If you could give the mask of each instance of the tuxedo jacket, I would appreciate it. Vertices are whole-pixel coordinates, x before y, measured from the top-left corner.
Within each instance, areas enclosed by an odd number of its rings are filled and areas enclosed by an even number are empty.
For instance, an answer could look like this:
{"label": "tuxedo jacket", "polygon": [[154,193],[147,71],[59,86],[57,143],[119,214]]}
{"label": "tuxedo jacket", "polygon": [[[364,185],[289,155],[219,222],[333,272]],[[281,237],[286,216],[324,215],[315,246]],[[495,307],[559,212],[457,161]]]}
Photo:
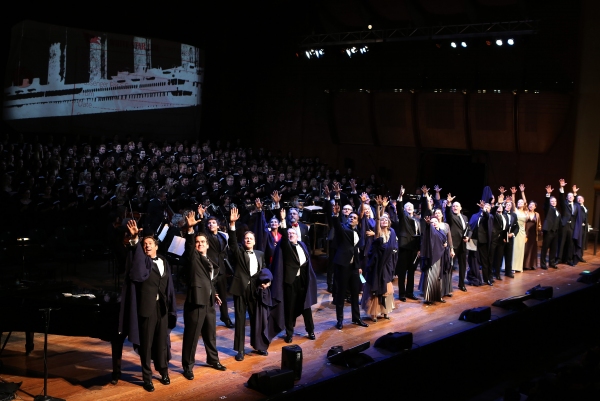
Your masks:
{"label": "tuxedo jacket", "polygon": [[547,196],[544,205],[545,217],[544,222],[542,228],[543,231],[556,231],[559,229],[561,220],[561,215],[559,211],[554,207],[550,205],[550,197]]}
{"label": "tuxedo jacket", "polygon": [[[199,253],[195,248],[195,234],[186,234],[186,253],[188,261],[188,280],[186,302],[196,305],[205,305],[210,306],[214,304],[215,284],[218,274],[218,266],[214,264],[207,258]],[[211,270],[215,269],[214,271],[211,279]],[[226,296],[226,294],[221,295]]]}
{"label": "tuxedo jacket", "polygon": [[256,256],[258,264],[257,272],[254,277],[250,277],[250,262],[249,257],[245,250],[242,246],[237,244],[236,235],[235,231],[229,230],[229,247],[231,250],[233,259],[235,263],[234,273],[232,283],[229,291],[232,295],[239,296],[243,296],[247,288],[251,283],[252,280],[256,280],[260,271],[265,267],[264,252],[257,250],[253,250]]}
{"label": "tuxedo jacket", "polygon": [[[472,232],[469,223],[469,219],[463,214],[457,214],[459,215],[453,213],[450,206],[446,206],[446,216],[447,222],[450,227],[450,231],[452,239],[453,248],[457,249],[463,246],[467,247],[464,241],[463,242],[463,237],[467,237],[471,238]],[[463,229],[463,222],[465,227]]]}

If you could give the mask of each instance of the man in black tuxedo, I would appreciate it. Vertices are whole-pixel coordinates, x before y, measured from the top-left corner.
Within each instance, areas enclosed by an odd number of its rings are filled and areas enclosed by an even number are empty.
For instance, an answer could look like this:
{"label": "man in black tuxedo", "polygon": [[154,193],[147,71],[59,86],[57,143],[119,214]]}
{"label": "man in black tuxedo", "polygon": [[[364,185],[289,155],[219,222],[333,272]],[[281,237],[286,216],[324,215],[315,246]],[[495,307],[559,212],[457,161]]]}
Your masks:
{"label": "man in black tuxedo", "polygon": [[560,245],[558,249],[557,258],[558,261],[573,266],[574,264],[573,259],[576,255],[576,243],[574,232],[577,227],[578,232],[582,228],[576,226],[579,212],[580,214],[579,205],[575,200],[574,193],[568,193],[565,200],[564,186],[566,185],[565,179],[560,179],[559,182],[560,186],[559,193],[560,204],[562,208],[562,213],[560,235]]}
{"label": "man in black tuxedo", "polygon": [[399,253],[396,267],[396,271],[398,278],[398,295],[400,301],[405,302],[407,298],[415,300],[419,300],[414,294],[414,277],[417,265],[416,261],[420,248],[420,240],[421,226],[420,221],[414,214],[414,205],[410,202],[404,202],[403,197],[405,190],[401,185],[400,193],[397,202],[397,208],[402,211],[398,213],[396,221],[392,220],[392,227],[398,235],[399,241],[398,247]]}
{"label": "man in black tuxedo", "polygon": [[545,219],[542,227],[543,233],[543,238],[540,257],[540,267],[547,271],[546,255],[549,251],[548,261],[550,267],[557,269],[557,262],[556,257],[557,253],[558,233],[561,222],[561,215],[557,208],[557,201],[555,197],[551,196],[553,189],[549,184],[546,188],[546,199],[544,205]]}
{"label": "man in black tuxedo", "polygon": [[510,200],[505,202],[505,206],[503,214],[506,221],[507,227],[507,231],[506,240],[504,248],[504,257],[505,277],[515,278],[512,272],[512,264],[514,245],[514,237],[518,234],[519,228],[516,213],[513,212],[514,205],[512,200]]}
{"label": "man in black tuxedo", "polygon": [[255,313],[256,301],[255,297],[257,285],[260,285],[259,281],[259,273],[265,266],[264,253],[254,249],[255,241],[254,233],[248,231],[244,234],[243,247],[237,244],[235,223],[239,218],[238,208],[231,208],[230,215],[230,227],[228,232],[229,236],[228,242],[235,262],[235,269],[231,286],[230,291],[234,298],[235,318],[234,350],[239,351],[235,358],[238,361],[243,361],[245,353],[244,349],[246,312],[250,315],[251,330],[253,333],[255,321],[254,317]]}
{"label": "man in black tuxedo", "polygon": [[[168,364],[170,353],[168,340],[169,330],[175,327],[177,316],[176,311],[175,296],[170,267],[166,259],[157,255],[158,243],[149,229],[145,230],[145,236],[140,243],[138,235],[140,231],[133,219],[128,221],[127,227],[131,236],[130,245],[131,256],[128,260],[128,268],[122,294],[122,300],[119,323],[119,332],[128,336],[130,341],[139,352],[143,378],[143,388],[149,392],[153,392],[151,361],[154,360],[154,367],[161,375],[161,383],[165,385],[171,384],[168,372]],[[117,377],[113,377],[113,382],[116,383]]]}
{"label": "man in black tuxedo", "polygon": [[202,232],[195,234],[193,228],[199,222],[195,219],[194,212],[190,211],[186,217],[188,229],[186,237],[186,256],[188,260],[187,273],[187,294],[184,306],[184,328],[182,348],[182,356],[183,376],[189,380],[194,380],[193,368],[198,340],[201,333],[205,347],[207,358],[207,364],[218,370],[223,371],[227,369],[220,363],[216,343],[216,316],[214,304],[221,304],[221,300],[215,288],[215,283],[219,274],[218,267],[207,258],[208,242],[207,235]]}
{"label": "man in black tuxedo", "polygon": [[283,295],[284,314],[286,334],[284,341],[288,343],[292,343],[292,337],[297,317],[302,314],[309,340],[315,340],[314,325],[311,308],[317,301],[317,287],[316,278],[310,258],[310,254],[306,245],[298,240],[297,231],[287,228],[284,218],[280,228],[282,237],[277,247],[272,265],[273,281],[276,285],[272,287],[272,296],[279,299]]}
{"label": "man in black tuxedo", "polygon": [[228,242],[225,234],[218,231],[219,223],[216,217],[212,216],[205,218],[205,208],[200,204],[197,209],[199,217],[198,231],[205,233],[208,240],[207,258],[216,266],[218,275],[216,283],[217,293],[222,295],[220,306],[220,319],[229,329],[235,326],[229,318],[227,300],[227,275],[232,273],[228,271],[226,263]]}
{"label": "man in black tuxedo", "polygon": [[358,297],[360,282],[360,274],[362,274],[362,269],[360,269],[359,250],[359,235],[356,229],[358,224],[358,215],[353,212],[349,214],[346,225],[341,225],[339,214],[340,210],[340,206],[336,204],[333,207],[329,201],[329,189],[325,186],[325,196],[327,200],[325,203],[325,213],[331,217],[330,221],[335,231],[335,236],[337,244],[336,251],[334,258],[334,285],[335,289],[333,302],[336,306],[336,328],[340,331],[343,327],[343,311],[346,295],[346,290],[350,291],[352,323],[364,327],[368,327],[368,324],[364,323],[360,316]]}
{"label": "man in black tuxedo", "polygon": [[454,197],[449,193],[447,197],[446,216],[447,222],[450,227],[450,231],[452,238],[452,244],[456,258],[458,258],[459,272],[459,279],[458,288],[465,293],[467,290],[464,283],[466,272],[466,264],[467,250],[466,245],[472,234],[469,224],[469,219],[461,212],[462,208],[461,204],[457,202],[452,203]]}

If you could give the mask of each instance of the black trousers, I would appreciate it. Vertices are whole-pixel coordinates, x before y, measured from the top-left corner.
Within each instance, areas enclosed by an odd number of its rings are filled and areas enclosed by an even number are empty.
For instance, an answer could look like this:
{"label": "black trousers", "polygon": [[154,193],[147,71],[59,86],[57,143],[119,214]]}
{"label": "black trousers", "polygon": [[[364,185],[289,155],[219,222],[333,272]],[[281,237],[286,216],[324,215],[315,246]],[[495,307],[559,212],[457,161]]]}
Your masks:
{"label": "black trousers", "polygon": [[196,305],[186,302],[184,304],[184,327],[182,347],[182,365],[184,369],[192,370],[195,363],[195,356],[199,337],[202,335],[206,353],[206,362],[211,365],[219,361],[218,352],[216,346],[216,314],[214,305]]}
{"label": "black trousers", "polygon": [[335,285],[334,302],[336,306],[336,317],[338,321],[343,321],[343,312],[346,293],[349,289],[351,304],[351,311],[352,321],[356,321],[360,320],[360,314],[358,296],[360,288],[360,280],[358,270],[354,269],[354,263],[346,266],[335,264],[334,275]]}
{"label": "black trousers", "polygon": [[548,261],[550,265],[555,265],[557,262],[556,257],[557,251],[558,237],[558,233],[555,231],[543,231],[543,238],[540,257],[540,266],[543,268],[547,266],[546,259],[546,255],[549,251]]}
{"label": "black trousers", "polygon": [[240,352],[244,352],[245,339],[246,311],[249,314],[251,325],[254,325],[254,317],[256,304],[251,290],[251,286],[249,284],[246,288],[243,296],[234,296],[235,319],[234,350]]}
{"label": "black trousers", "polygon": [[302,310],[301,314],[303,317],[306,330],[309,334],[314,332],[314,325],[311,308],[304,309],[304,303],[307,290],[302,277],[297,276],[292,284],[284,283],[284,310],[286,334],[291,336],[296,323],[296,312]]}
{"label": "black trousers", "polygon": [[156,302],[156,310],[150,317],[139,317],[138,320],[140,340],[139,350],[143,379],[144,382],[152,382],[152,378],[151,361],[154,360],[154,369],[162,375],[168,373],[168,316],[162,314],[159,302]]}
{"label": "black trousers", "polygon": [[414,295],[414,277],[417,264],[415,260],[418,254],[417,250],[400,248],[399,251],[399,255],[396,268],[396,272],[398,277],[398,293],[399,297]]}

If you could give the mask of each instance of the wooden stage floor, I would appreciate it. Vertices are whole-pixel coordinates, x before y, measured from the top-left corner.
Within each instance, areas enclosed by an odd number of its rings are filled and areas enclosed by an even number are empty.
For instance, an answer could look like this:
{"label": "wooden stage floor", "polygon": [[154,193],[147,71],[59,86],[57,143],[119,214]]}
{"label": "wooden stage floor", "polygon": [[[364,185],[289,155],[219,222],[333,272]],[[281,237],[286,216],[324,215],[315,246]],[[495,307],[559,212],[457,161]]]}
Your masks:
{"label": "wooden stage floor", "polygon": [[[280,368],[282,347],[286,345],[281,335],[273,340],[266,357],[251,353],[248,336],[246,344],[247,357],[241,362],[234,361],[233,330],[225,327],[218,320],[217,341],[221,362],[228,368],[223,373],[204,365],[205,356],[203,344],[199,344],[196,357],[195,380],[189,381],[182,376],[181,353],[183,326],[182,309],[184,295],[178,294],[179,321],[171,336],[173,358],[170,364],[171,385],[167,386],[160,384],[155,373],[155,393],[148,393],[143,390],[138,356],[133,350],[130,343],[126,342],[123,355],[122,377],[117,385],[111,385],[111,350],[109,342],[81,337],[49,336],[48,357],[48,395],[69,400],[190,400],[256,400],[266,398],[263,394],[248,388],[246,383],[253,372]],[[455,272],[454,295],[446,304],[425,306],[422,301],[396,302],[396,308],[391,315],[391,320],[380,320],[374,324],[367,318],[368,329],[350,324],[349,305],[345,310],[344,328],[340,331],[335,328],[335,310],[331,303],[331,295],[325,291],[324,274],[319,274],[318,304],[313,307],[317,341],[311,341],[306,338],[303,321],[299,317],[293,342],[303,349],[303,374],[296,386],[326,380],[351,369],[329,364],[326,355],[331,346],[341,345],[346,349],[366,341],[373,343],[379,337],[389,332],[413,332],[414,346],[422,346],[476,327],[473,323],[459,321],[458,317],[463,310],[481,306],[490,306],[495,300],[521,294],[538,284],[554,287],[554,299],[588,286],[576,281],[583,270],[593,271],[600,266],[600,258],[587,251],[585,257],[588,262],[575,266],[559,265],[559,269],[529,271],[515,274],[515,279],[506,278],[492,286],[468,287],[468,292],[457,291],[457,278]],[[24,333],[13,333],[0,359],[5,364],[0,374],[0,380],[7,382],[23,382],[17,396],[26,401],[43,393],[43,334],[35,334],[35,349],[28,357],[24,354]],[[377,361],[390,357],[391,353],[372,347],[365,352]],[[515,313],[492,306],[492,319]],[[230,315],[233,319],[233,306],[230,298]]]}

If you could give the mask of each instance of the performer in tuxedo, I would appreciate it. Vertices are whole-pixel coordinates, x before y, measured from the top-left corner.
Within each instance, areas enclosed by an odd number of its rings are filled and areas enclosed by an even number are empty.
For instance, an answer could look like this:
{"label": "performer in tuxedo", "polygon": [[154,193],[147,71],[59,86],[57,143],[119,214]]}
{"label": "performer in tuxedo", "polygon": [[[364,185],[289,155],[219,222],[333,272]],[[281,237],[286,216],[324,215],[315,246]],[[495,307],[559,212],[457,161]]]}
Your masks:
{"label": "performer in tuxedo", "polygon": [[205,208],[200,204],[197,209],[199,217],[198,231],[205,233],[208,241],[208,245],[207,256],[213,265],[217,267],[217,274],[216,285],[217,293],[221,294],[222,298],[219,304],[220,310],[220,319],[227,328],[235,328],[229,317],[227,301],[227,275],[233,273],[228,271],[226,262],[228,242],[226,234],[219,231],[219,223],[216,217],[212,216],[205,218]]}
{"label": "performer in tuxedo", "polygon": [[[503,214],[507,224],[507,234],[504,249],[504,257],[505,277],[515,278],[512,272],[512,267],[514,243],[514,237],[519,233],[519,228],[517,216],[513,209],[514,205],[511,197],[511,200],[506,201]],[[504,191],[503,187],[500,188]]]}
{"label": "performer in tuxedo", "polygon": [[565,263],[571,266],[575,266],[573,260],[576,255],[576,242],[581,231],[581,224],[577,225],[578,214],[580,213],[579,205],[575,200],[574,193],[568,193],[565,200],[564,186],[567,184],[564,179],[560,179],[559,182],[560,186],[559,193],[560,204],[562,208],[562,213],[560,235],[560,245],[558,249],[557,257],[558,263]]}
{"label": "performer in tuxedo", "polygon": [[325,196],[327,200],[324,205],[326,214],[330,217],[331,224],[335,230],[335,236],[337,243],[336,252],[334,258],[334,285],[335,289],[333,302],[336,306],[336,328],[340,331],[343,327],[343,311],[346,294],[346,290],[350,291],[352,323],[364,327],[368,327],[368,324],[364,323],[360,316],[358,296],[360,284],[360,275],[363,271],[360,269],[359,252],[359,236],[357,232],[358,216],[355,212],[350,213],[347,220],[347,224],[342,225],[339,218],[340,206],[336,204],[333,207],[329,201],[329,189],[324,186]]}
{"label": "performer in tuxedo", "polygon": [[282,218],[282,226],[280,227],[282,238],[275,251],[272,266],[273,280],[272,297],[279,301],[283,301],[286,336],[284,340],[287,344],[292,342],[292,337],[297,317],[302,314],[309,340],[315,340],[314,326],[311,308],[317,301],[317,285],[316,276],[313,269],[308,249],[304,243],[300,242],[296,231],[288,228],[283,213]]}
{"label": "performer in tuxedo", "polygon": [[161,376],[161,383],[165,385],[170,384],[168,369],[168,363],[170,356],[169,330],[175,327],[177,318],[175,296],[170,267],[167,261],[161,256],[157,256],[158,241],[153,237],[153,233],[148,230],[140,243],[138,235],[140,231],[134,219],[128,221],[127,227],[131,236],[126,276],[122,292],[119,326],[119,333],[128,336],[130,341],[138,351],[141,363],[144,389],[149,392],[155,391],[152,381],[151,361],[154,360],[154,366]]}
{"label": "performer in tuxedo", "polygon": [[[588,211],[584,204],[584,197],[580,195],[575,197],[578,203],[581,215],[580,217],[581,221],[581,227],[580,246],[577,248],[576,253],[577,258],[580,262],[587,263],[583,258],[583,252],[587,244],[588,224]],[[573,192],[575,196],[578,190],[577,186],[573,186]]]}
{"label": "performer in tuxedo", "polygon": [[398,278],[398,296],[400,301],[405,302],[407,298],[415,300],[419,300],[414,294],[414,277],[417,265],[417,258],[420,247],[420,241],[421,227],[420,220],[414,215],[414,205],[403,200],[405,189],[401,186],[400,193],[397,202],[397,208],[403,211],[397,214],[397,220],[392,222],[392,227],[398,235],[399,241],[398,247],[399,253],[397,262],[396,271]]}
{"label": "performer in tuxedo", "polygon": [[458,259],[459,269],[459,279],[458,288],[465,293],[467,290],[465,286],[466,264],[467,251],[466,246],[472,234],[469,224],[469,220],[465,215],[461,213],[462,207],[459,202],[452,203],[454,197],[449,193],[447,197],[446,216],[448,225],[449,225],[452,238],[452,245],[455,255]]}
{"label": "performer in tuxedo", "polygon": [[218,370],[223,371],[227,369],[220,363],[216,343],[216,316],[214,304],[221,305],[221,300],[215,288],[215,283],[219,274],[218,265],[212,263],[207,257],[207,251],[209,247],[207,236],[203,231],[195,235],[193,228],[199,221],[195,219],[194,212],[190,211],[186,216],[188,229],[186,237],[186,256],[188,260],[187,285],[187,293],[184,305],[184,328],[182,348],[182,356],[183,376],[189,380],[194,380],[193,368],[198,340],[201,333],[205,347],[207,359],[207,364]]}
{"label": "performer in tuxedo", "polygon": [[245,329],[246,311],[249,315],[251,324],[251,332],[255,332],[255,322],[256,290],[257,286],[261,284],[259,274],[261,270],[265,267],[264,253],[254,249],[255,241],[254,233],[247,231],[244,235],[243,246],[239,246],[236,239],[235,224],[239,217],[239,213],[237,208],[231,208],[230,215],[229,240],[229,244],[235,263],[235,269],[230,291],[234,298],[235,319],[234,349],[238,352],[235,359],[241,362],[244,358]]}
{"label": "performer in tuxedo", "polygon": [[557,253],[558,233],[561,222],[561,215],[557,208],[557,201],[555,197],[551,196],[553,189],[549,184],[546,188],[546,198],[544,206],[545,217],[542,228],[543,234],[543,238],[540,259],[540,267],[545,270],[547,270],[546,256],[549,250],[548,263],[550,267],[557,269],[557,262],[556,257]]}

